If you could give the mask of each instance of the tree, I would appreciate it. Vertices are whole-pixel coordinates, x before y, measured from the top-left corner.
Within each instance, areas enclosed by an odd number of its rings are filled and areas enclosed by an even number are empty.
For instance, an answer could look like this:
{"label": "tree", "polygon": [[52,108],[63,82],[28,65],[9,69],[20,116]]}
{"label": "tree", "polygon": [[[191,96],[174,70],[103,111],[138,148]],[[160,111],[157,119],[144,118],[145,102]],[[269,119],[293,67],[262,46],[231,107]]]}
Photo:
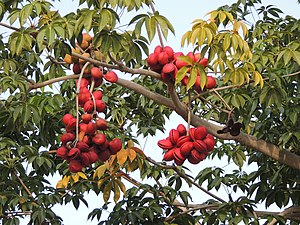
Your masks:
{"label": "tree", "polygon": [[[1,171],[0,196],[0,214],[4,224],[17,224],[25,216],[30,216],[30,224],[61,224],[63,220],[52,209],[55,205],[72,203],[76,209],[82,203],[87,205],[84,194],[91,191],[103,195],[105,204],[91,211],[87,218],[99,220],[99,224],[236,224],[260,224],[262,220],[270,224],[298,224],[300,220],[300,203],[299,98],[300,50],[299,33],[300,21],[292,16],[282,16],[282,11],[273,5],[264,6],[261,0],[245,0],[221,7],[209,13],[209,20],[197,19],[182,38],[182,45],[189,45],[191,53],[180,53],[165,44],[169,34],[176,32],[167,18],[156,11],[154,2],[146,0],[124,1],[80,1],[78,10],[63,16],[53,9],[50,1],[30,1],[0,1],[1,26],[9,30],[8,36],[1,35],[0,86],[2,93],[0,117],[0,167]],[[156,161],[139,148],[137,136],[155,136],[159,130],[165,133],[155,147],[163,153],[161,161]],[[227,171],[217,166],[207,167],[191,175],[188,166],[209,159],[216,161],[224,159],[235,164],[235,170]],[[191,201],[194,193],[182,189],[185,183],[208,195],[212,199],[195,204]],[[165,130],[164,125],[172,113],[176,113],[186,122],[171,130]],[[224,185],[234,193],[242,193],[240,197],[226,199],[213,193],[218,190]],[[276,204],[282,212],[257,211],[256,206],[262,203],[268,207]],[[54,186],[48,182],[47,176],[60,173],[62,179]],[[125,27],[122,18],[125,11],[136,12]],[[101,218],[102,210],[108,208],[111,200],[114,204],[108,218]],[[153,52],[149,52],[149,46],[156,35],[160,42]],[[256,164],[257,170],[247,174],[244,169],[245,164]],[[257,12],[260,18],[257,22],[251,22],[251,10]],[[135,179],[130,175],[138,172],[140,180]],[[133,185],[127,187],[123,184],[125,180]]]}

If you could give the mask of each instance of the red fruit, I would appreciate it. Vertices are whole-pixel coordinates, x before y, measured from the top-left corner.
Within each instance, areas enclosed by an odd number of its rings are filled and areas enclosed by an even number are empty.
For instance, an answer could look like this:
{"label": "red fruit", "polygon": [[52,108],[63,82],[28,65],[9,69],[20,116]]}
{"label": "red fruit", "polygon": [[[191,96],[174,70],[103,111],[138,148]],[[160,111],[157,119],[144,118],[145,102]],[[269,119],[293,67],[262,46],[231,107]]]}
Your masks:
{"label": "red fruit", "polygon": [[91,95],[89,90],[85,87],[81,89],[78,95],[78,99],[79,103],[80,106],[84,106],[85,103],[91,99]]}
{"label": "red fruit", "polygon": [[74,173],[79,172],[82,170],[83,166],[80,161],[76,160],[71,160],[69,164],[69,168],[70,172]]}
{"label": "red fruit", "polygon": [[106,138],[106,142],[105,140],[104,144],[98,145],[97,148],[100,152],[101,151],[110,150],[108,149],[109,147],[109,142]]}
{"label": "red fruit", "polygon": [[[88,84],[89,86],[89,82],[86,78],[82,78],[80,82],[80,89],[83,88],[87,88]],[[76,80],[76,87],[78,87],[79,80],[80,79]]]}
{"label": "red fruit", "polygon": [[166,52],[168,56],[168,60],[171,61],[172,61],[174,57],[174,53],[173,49],[169,46],[166,46],[163,48],[163,52]]}
{"label": "red fruit", "polygon": [[197,140],[203,140],[207,135],[207,131],[206,127],[202,126],[198,126],[200,127],[195,128],[194,134],[194,138]]}
{"label": "red fruit", "polygon": [[92,77],[98,79],[102,78],[103,74],[102,70],[101,69],[97,67],[93,67],[93,69],[92,67],[90,73]]}
{"label": "red fruit", "polygon": [[195,147],[194,146],[193,142],[189,142],[191,141],[187,142],[186,142],[182,144],[180,148],[180,152],[182,155],[182,156],[186,157],[190,154],[191,150]]}
{"label": "red fruit", "polygon": [[115,155],[117,152],[121,150],[122,146],[122,141],[118,138],[114,138],[113,140],[109,142],[109,148],[111,155]]}
{"label": "red fruit", "polygon": [[162,69],[162,72],[168,74],[173,74],[175,72],[176,68],[176,66],[172,63],[168,63],[164,65]]}
{"label": "red fruit", "polygon": [[179,131],[175,129],[171,129],[169,133],[169,138],[172,143],[172,144],[176,145],[177,142],[180,136],[179,132],[177,132]]}
{"label": "red fruit", "polygon": [[159,140],[157,144],[160,148],[165,149],[169,149],[173,148],[173,145],[171,141],[167,139],[161,139],[163,140]]}
{"label": "red fruit", "polygon": [[79,156],[81,152],[79,148],[71,148],[67,155],[70,159],[77,159]]}
{"label": "red fruit", "polygon": [[101,100],[103,96],[102,92],[99,90],[95,91],[94,90],[93,95],[95,100]]}
{"label": "red fruit", "polygon": [[60,138],[61,141],[63,145],[67,143],[69,141],[73,141],[75,139],[75,135],[72,133],[64,133]]}
{"label": "red fruit", "polygon": [[147,62],[150,67],[155,66],[158,62],[158,57],[156,56],[159,56],[155,53],[151,53],[151,55],[150,53],[147,59]]}
{"label": "red fruit", "polygon": [[189,155],[187,158],[190,163],[193,164],[197,164],[201,162],[202,161],[198,158],[196,158],[192,155]]}
{"label": "red fruit", "polygon": [[113,71],[110,71],[104,75],[104,79],[109,82],[114,83],[116,83],[118,79],[118,78],[117,74]]}
{"label": "red fruit", "polygon": [[163,157],[163,160],[166,161],[172,161],[174,158],[174,148],[171,149],[166,152],[165,153]]}
{"label": "red fruit", "polygon": [[195,149],[193,149],[190,154],[190,156],[191,156],[196,159],[200,161],[202,161],[205,157],[206,155],[205,154],[200,152]]}
{"label": "red fruit", "polygon": [[208,64],[208,59],[206,58],[204,58],[200,60],[199,63],[205,67],[203,68],[206,68]]}
{"label": "red fruit", "polygon": [[193,143],[194,148],[198,151],[203,153],[204,152],[207,150],[207,145],[204,141],[200,140],[195,140]]}
{"label": "red fruit", "polygon": [[108,127],[106,120],[102,119],[103,118],[98,118],[95,123],[96,125],[96,129],[99,130],[106,130]]}
{"label": "red fruit", "polygon": [[209,152],[213,150],[214,148],[215,142],[215,138],[214,140],[213,136],[208,134],[206,138],[203,139],[203,142],[206,143],[207,147],[207,151]]}
{"label": "red fruit", "polygon": [[201,59],[201,54],[199,53],[195,53],[194,56],[194,62],[199,62]]}
{"label": "red fruit", "polygon": [[97,162],[98,158],[98,157],[97,153],[93,150],[92,150],[88,152],[88,154],[91,164]]}
{"label": "red fruit", "polygon": [[181,81],[182,84],[186,86],[188,83],[188,76],[185,76]]}
{"label": "red fruit", "polygon": [[179,69],[183,67],[183,66],[187,66],[189,64],[181,60],[177,59],[175,62],[176,67]]}
{"label": "red fruit", "polygon": [[103,162],[109,159],[109,158],[111,154],[109,150],[107,148],[107,150],[99,152],[98,155],[98,159],[102,162]]}
{"label": "red fruit", "polygon": [[[82,142],[83,142],[88,145],[92,144],[91,143],[91,138],[86,135],[85,135],[82,140]],[[87,125],[86,124],[86,126],[87,126]]]}
{"label": "red fruit", "polygon": [[99,87],[102,83],[103,81],[103,77],[99,79],[95,79],[94,77],[94,86],[95,88]]}
{"label": "red fruit", "polygon": [[160,46],[156,46],[154,50],[154,53],[158,54],[162,52],[163,50],[164,49]]}
{"label": "red fruit", "polygon": [[87,167],[91,165],[91,160],[90,160],[88,152],[84,152],[80,154],[80,158],[83,165],[83,166]]}
{"label": "red fruit", "polygon": [[98,112],[104,112],[106,108],[106,105],[104,101],[102,100],[95,100],[96,106],[97,113]]}
{"label": "red fruit", "polygon": [[65,125],[67,126],[71,119],[74,118],[73,115],[69,114],[66,114],[64,115],[62,120]]}
{"label": "red fruit", "polygon": [[185,158],[181,153],[180,148],[174,148],[174,161],[175,159],[179,161],[185,160]]}
{"label": "red fruit", "polygon": [[87,127],[88,125],[84,123],[80,123],[79,126],[80,133],[81,132],[86,132],[87,131]]}
{"label": "red fruit", "polygon": [[187,136],[183,135],[185,136],[180,136],[178,140],[177,141],[177,146],[178,148],[182,146],[185,142],[191,141],[191,140],[190,136]]}
{"label": "red fruit", "polygon": [[175,158],[174,157],[174,161],[177,166],[179,166],[183,165],[183,164],[185,160],[186,159],[180,160],[179,160]]}
{"label": "red fruit", "polygon": [[89,135],[93,135],[96,131],[96,126],[94,122],[89,122],[87,125],[87,129],[85,133]]}
{"label": "red fruit", "polygon": [[177,127],[177,131],[178,131],[180,136],[182,136],[186,135],[187,131],[185,126],[183,124],[179,124]]}
{"label": "red fruit", "polygon": [[92,113],[94,110],[94,102],[92,100],[88,100],[87,103],[86,101],[83,107],[85,112],[88,113]]}
{"label": "red fruit", "polygon": [[66,147],[64,146],[62,146],[56,150],[57,157],[58,156],[62,158],[65,159],[67,158],[68,151]]}
{"label": "red fruit", "polygon": [[81,115],[82,122],[85,123],[89,123],[92,119],[92,115],[87,113],[85,113]]}
{"label": "red fruit", "polygon": [[83,142],[84,141],[79,141],[76,145],[77,148],[82,152],[88,152],[89,150],[89,145]]}
{"label": "red fruit", "polygon": [[211,76],[207,76],[207,81],[205,86],[207,89],[211,89],[216,87],[216,79],[215,78]]}
{"label": "red fruit", "polygon": [[173,56],[173,57],[176,62],[177,58],[177,57],[185,55],[181,52],[175,52]]}
{"label": "red fruit", "polygon": [[80,74],[81,72],[80,64],[76,63],[75,64],[74,62],[73,67],[72,69],[74,74]]}
{"label": "red fruit", "polygon": [[195,130],[195,128],[190,128],[189,133],[190,138],[193,140],[195,140],[194,134]]}
{"label": "red fruit", "polygon": [[195,61],[195,57],[193,52],[190,52],[186,55],[189,57],[194,61]]}
{"label": "red fruit", "polygon": [[106,142],[106,138],[105,134],[100,133],[96,134],[92,139],[92,142],[97,145],[102,145]]}
{"label": "red fruit", "polygon": [[164,65],[168,63],[169,62],[168,55],[166,52],[162,52],[158,54],[158,60],[159,64]]}

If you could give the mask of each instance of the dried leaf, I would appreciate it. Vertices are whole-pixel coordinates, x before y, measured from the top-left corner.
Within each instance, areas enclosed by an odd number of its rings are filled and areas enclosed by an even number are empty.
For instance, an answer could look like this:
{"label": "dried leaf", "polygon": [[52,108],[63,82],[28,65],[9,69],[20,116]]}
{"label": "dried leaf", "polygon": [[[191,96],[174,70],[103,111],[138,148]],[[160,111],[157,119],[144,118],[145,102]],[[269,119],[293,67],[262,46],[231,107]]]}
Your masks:
{"label": "dried leaf", "polygon": [[128,151],[125,149],[121,149],[117,154],[117,161],[120,166],[121,166],[126,162],[128,155]]}

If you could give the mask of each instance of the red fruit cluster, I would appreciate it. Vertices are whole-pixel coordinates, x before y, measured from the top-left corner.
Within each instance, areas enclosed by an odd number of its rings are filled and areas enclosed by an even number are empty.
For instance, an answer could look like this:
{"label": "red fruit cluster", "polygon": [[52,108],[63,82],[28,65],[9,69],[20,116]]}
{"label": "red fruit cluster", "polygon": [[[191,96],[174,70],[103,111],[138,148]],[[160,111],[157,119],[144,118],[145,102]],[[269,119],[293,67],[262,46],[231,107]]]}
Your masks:
{"label": "red fruit cluster", "polygon": [[[66,133],[62,134],[60,138],[62,144],[60,148],[58,148],[56,152],[58,156],[68,161],[69,163],[69,168],[70,172],[78,172],[94,163],[98,161],[106,161],[111,155],[115,155],[122,147],[122,143],[119,138],[115,138],[109,141],[104,133],[108,128],[107,121],[99,116],[99,113],[104,113],[106,109],[106,104],[102,99],[103,93],[99,90],[94,90],[91,95],[90,89],[91,81],[83,77],[80,81],[76,80],[76,86],[80,86],[80,91],[78,95],[78,103],[83,109],[84,113],[82,113],[78,119],[78,127],[76,130],[77,120],[72,114],[66,114],[63,116],[62,121],[65,125]],[[77,135],[78,139],[75,139]]]}
{"label": "red fruit cluster", "polygon": [[164,155],[163,160],[170,161],[174,160],[176,165],[182,165],[186,159],[193,164],[197,164],[203,160],[208,154],[208,153],[214,149],[215,141],[214,137],[207,133],[207,129],[203,126],[201,126],[194,128],[190,128],[188,136],[187,133],[187,129],[183,124],[179,124],[176,129],[171,129],[167,138],[158,141],[158,146],[164,150]]}
{"label": "red fruit cluster", "polygon": [[[147,62],[151,70],[160,73],[163,81],[167,82],[168,81],[174,81],[176,77],[178,70],[184,66],[186,66],[189,64],[177,58],[180,56],[185,56],[182,52],[174,52],[172,48],[168,46],[162,48],[161,46],[157,46],[154,50],[154,52],[148,55]],[[208,64],[208,58],[201,58],[200,53],[189,52],[186,56],[187,56],[191,58],[193,62],[197,62],[202,65],[205,69]],[[211,89],[216,87],[216,82],[215,78],[211,76],[207,76],[207,79],[205,87],[207,89]],[[200,82],[200,74],[198,74],[194,88],[199,92],[201,91]],[[185,76],[182,81],[182,84],[186,86],[188,82],[188,76]]]}

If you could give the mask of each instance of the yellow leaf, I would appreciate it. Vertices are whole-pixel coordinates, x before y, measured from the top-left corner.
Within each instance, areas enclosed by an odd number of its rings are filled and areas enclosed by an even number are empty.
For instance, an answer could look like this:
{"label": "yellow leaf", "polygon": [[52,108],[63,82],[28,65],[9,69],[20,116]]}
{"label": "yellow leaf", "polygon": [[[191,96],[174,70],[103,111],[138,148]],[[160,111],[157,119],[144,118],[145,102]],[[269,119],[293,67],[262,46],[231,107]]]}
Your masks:
{"label": "yellow leaf", "polygon": [[84,179],[88,179],[86,175],[82,172],[78,172],[79,177],[83,178]]}
{"label": "yellow leaf", "polygon": [[100,189],[104,182],[108,180],[110,177],[108,176],[104,178],[99,180],[97,183],[99,189]]}
{"label": "yellow leaf", "polygon": [[128,150],[128,156],[131,162],[136,158],[136,151],[130,148]]}
{"label": "yellow leaf", "polygon": [[64,184],[63,186],[63,181],[61,180],[59,180],[56,185],[56,186],[57,189],[61,188],[65,188]]}
{"label": "yellow leaf", "polygon": [[206,32],[207,42],[208,46],[212,41],[213,39],[213,35],[210,29],[208,28],[204,28],[205,32]]}
{"label": "yellow leaf", "polygon": [[201,33],[202,28],[198,28],[200,27],[197,28],[193,30],[190,38],[190,42],[193,44],[195,44],[196,40],[196,39],[199,35],[200,31]]}
{"label": "yellow leaf", "polygon": [[248,30],[247,26],[243,23],[241,23],[242,31],[243,29],[243,35],[245,39],[248,35]]}
{"label": "yellow leaf", "polygon": [[120,196],[120,189],[117,183],[115,181],[114,183],[113,189],[114,193],[114,201],[115,203],[119,200]]}
{"label": "yellow leaf", "polygon": [[117,159],[117,155],[113,155],[111,156],[110,157],[110,158],[108,162],[109,168],[111,168],[114,164],[115,166],[115,162]]}
{"label": "yellow leaf", "polygon": [[131,140],[130,139],[127,143],[128,148],[134,147],[134,142]]}
{"label": "yellow leaf", "polygon": [[78,173],[73,174],[71,175],[72,179],[74,182],[75,183],[79,181],[79,177]]}
{"label": "yellow leaf", "polygon": [[116,182],[125,196],[126,193],[126,188],[124,184],[121,180],[122,179],[116,179]]}
{"label": "yellow leaf", "polygon": [[106,163],[102,165],[97,168],[94,173],[93,176],[94,180],[97,176],[99,180],[103,175],[107,169],[108,167],[108,166]]}
{"label": "yellow leaf", "polygon": [[224,23],[222,22],[226,19],[226,15],[225,12],[221,11],[220,11],[218,16],[220,21],[220,23]]}
{"label": "yellow leaf", "polygon": [[62,180],[62,183],[65,188],[68,186],[69,181],[71,177],[69,176],[64,176]]}
{"label": "yellow leaf", "polygon": [[185,44],[186,41],[188,46],[190,44],[189,39],[191,31],[188,31],[182,36],[181,41],[181,46],[183,47]]}
{"label": "yellow leaf", "polygon": [[127,150],[123,149],[121,149],[117,154],[118,165],[119,164],[121,166],[126,162],[128,155]]}
{"label": "yellow leaf", "polygon": [[215,10],[211,12],[210,13],[210,20],[212,21],[218,16],[219,12],[220,11]]}
{"label": "yellow leaf", "polygon": [[108,185],[106,185],[103,191],[103,199],[106,204],[108,200],[109,200],[111,192],[112,187],[112,183],[110,183],[112,182],[108,183]]}
{"label": "yellow leaf", "polygon": [[224,12],[229,20],[232,21],[233,21],[233,15],[231,13],[224,11]]}

